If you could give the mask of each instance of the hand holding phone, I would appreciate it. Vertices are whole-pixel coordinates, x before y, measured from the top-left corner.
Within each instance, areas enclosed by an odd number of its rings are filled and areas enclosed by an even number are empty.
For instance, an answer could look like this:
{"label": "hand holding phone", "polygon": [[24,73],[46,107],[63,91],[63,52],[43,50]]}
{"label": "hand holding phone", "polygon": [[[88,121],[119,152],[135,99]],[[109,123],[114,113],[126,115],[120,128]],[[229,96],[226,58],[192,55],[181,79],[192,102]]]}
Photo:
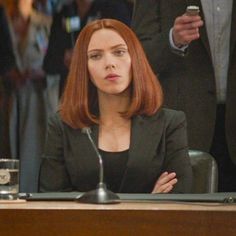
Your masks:
{"label": "hand holding phone", "polygon": [[191,5],[187,7],[186,10],[186,15],[193,16],[198,15],[200,11],[198,6]]}
{"label": "hand holding phone", "polygon": [[203,24],[203,22],[200,16],[198,16],[200,11],[198,6],[192,5],[191,5],[186,8],[186,12],[182,15],[176,18],[173,26],[172,35],[174,44],[176,47],[180,47],[183,45],[187,45],[191,43],[193,41],[199,39],[200,36],[199,29]]}

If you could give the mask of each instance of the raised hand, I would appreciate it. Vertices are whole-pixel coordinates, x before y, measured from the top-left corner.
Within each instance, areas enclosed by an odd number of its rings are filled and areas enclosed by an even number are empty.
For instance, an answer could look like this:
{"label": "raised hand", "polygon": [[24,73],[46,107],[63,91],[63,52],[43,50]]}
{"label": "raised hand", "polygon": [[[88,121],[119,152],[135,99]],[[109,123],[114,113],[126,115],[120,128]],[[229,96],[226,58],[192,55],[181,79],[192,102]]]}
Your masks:
{"label": "raised hand", "polygon": [[190,44],[193,40],[197,40],[200,36],[199,32],[199,28],[203,25],[203,21],[202,21],[200,16],[198,15],[192,16],[185,14],[181,16],[176,18],[174,24],[172,33],[173,39],[174,42],[177,47],[180,47],[184,45]]}

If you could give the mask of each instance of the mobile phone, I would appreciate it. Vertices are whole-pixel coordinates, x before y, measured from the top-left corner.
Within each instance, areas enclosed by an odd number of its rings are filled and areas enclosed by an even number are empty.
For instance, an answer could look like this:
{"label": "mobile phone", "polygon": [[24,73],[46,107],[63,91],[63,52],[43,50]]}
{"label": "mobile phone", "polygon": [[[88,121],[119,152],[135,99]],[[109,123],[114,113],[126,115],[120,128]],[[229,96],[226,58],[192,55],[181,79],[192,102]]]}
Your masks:
{"label": "mobile phone", "polygon": [[191,5],[187,7],[186,10],[186,14],[190,16],[194,16],[199,14],[200,11],[198,6]]}

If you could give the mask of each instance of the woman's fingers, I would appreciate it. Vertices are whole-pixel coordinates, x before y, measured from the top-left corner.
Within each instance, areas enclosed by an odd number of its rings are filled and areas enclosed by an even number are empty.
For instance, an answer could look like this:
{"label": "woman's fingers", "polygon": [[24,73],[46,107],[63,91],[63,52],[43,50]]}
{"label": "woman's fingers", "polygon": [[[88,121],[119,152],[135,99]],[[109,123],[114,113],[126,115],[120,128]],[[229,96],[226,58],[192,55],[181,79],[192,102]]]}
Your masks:
{"label": "woman's fingers", "polygon": [[152,192],[153,193],[166,193],[170,192],[173,188],[173,187],[177,182],[176,173],[172,172],[173,173],[164,172],[158,179],[156,183]]}
{"label": "woman's fingers", "polygon": [[[157,184],[162,185],[169,182],[170,181],[174,178],[176,177],[176,173],[174,172],[170,173],[166,172],[162,173],[165,175],[161,175],[158,179]],[[164,174],[165,173],[167,174]]]}
{"label": "woman's fingers", "polygon": [[153,192],[156,193],[167,193],[172,190],[173,186],[177,183],[177,179],[175,178],[170,181],[162,185],[157,185],[154,190]]}
{"label": "woman's fingers", "polygon": [[162,193],[168,193],[173,189],[173,185],[169,185],[165,190],[164,189]]}

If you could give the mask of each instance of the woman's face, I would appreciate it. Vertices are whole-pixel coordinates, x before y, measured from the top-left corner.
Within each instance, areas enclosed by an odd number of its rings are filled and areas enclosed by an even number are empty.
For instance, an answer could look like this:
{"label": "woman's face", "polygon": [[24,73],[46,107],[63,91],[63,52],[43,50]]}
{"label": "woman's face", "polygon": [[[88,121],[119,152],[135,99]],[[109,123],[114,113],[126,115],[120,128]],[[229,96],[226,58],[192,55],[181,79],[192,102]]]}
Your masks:
{"label": "woman's face", "polygon": [[90,42],[88,46],[88,69],[90,77],[93,83],[97,88],[99,94],[107,94],[116,95],[121,94],[126,91],[129,86],[131,82],[131,58],[128,49],[127,45],[121,36],[115,31],[108,29],[101,29],[94,32],[91,38]]}

